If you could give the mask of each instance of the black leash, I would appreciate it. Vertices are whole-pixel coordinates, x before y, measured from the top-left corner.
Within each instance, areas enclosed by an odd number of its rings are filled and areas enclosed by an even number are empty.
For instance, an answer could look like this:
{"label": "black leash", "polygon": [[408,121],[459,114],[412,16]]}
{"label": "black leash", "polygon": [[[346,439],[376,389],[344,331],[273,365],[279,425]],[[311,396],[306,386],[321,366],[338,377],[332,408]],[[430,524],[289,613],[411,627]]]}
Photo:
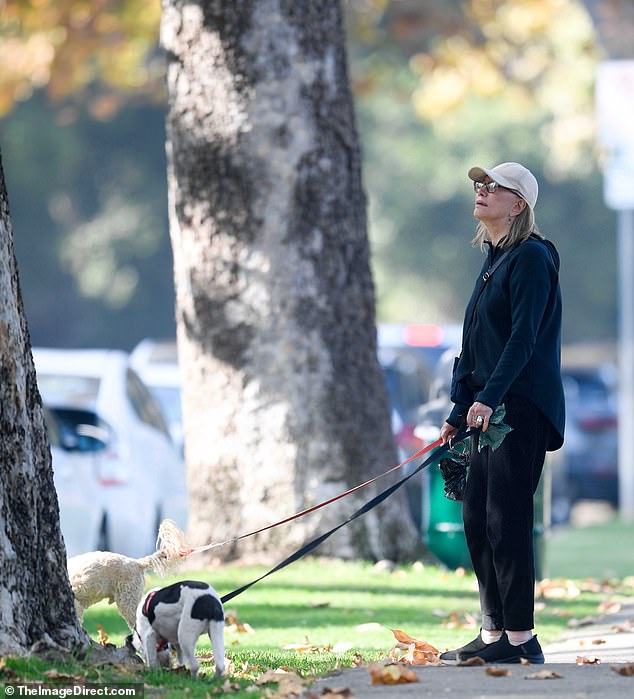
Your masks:
{"label": "black leash", "polygon": [[471,435],[481,430],[470,430],[463,426],[451,440],[450,443],[440,446],[410,474],[406,476],[373,498],[357,510],[344,521],[327,532],[308,542],[272,569],[256,579],[221,597],[223,604],[245,591],[258,582],[298,560],[315,549],[337,531],[354,520],[371,510],[383,501],[410,479],[445,453],[455,444],[463,441]]}

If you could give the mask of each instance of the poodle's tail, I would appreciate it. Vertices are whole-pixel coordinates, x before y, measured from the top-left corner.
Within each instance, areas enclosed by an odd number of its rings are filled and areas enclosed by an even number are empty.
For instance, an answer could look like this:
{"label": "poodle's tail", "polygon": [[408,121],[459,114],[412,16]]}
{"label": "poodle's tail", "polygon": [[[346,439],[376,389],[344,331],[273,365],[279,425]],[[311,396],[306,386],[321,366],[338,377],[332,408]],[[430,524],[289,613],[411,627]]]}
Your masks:
{"label": "poodle's tail", "polygon": [[164,519],[160,525],[157,540],[157,551],[153,554],[136,560],[142,569],[152,569],[157,575],[162,576],[171,571],[176,565],[179,560],[186,556],[191,552],[191,548],[185,545],[184,534],[171,519]]}

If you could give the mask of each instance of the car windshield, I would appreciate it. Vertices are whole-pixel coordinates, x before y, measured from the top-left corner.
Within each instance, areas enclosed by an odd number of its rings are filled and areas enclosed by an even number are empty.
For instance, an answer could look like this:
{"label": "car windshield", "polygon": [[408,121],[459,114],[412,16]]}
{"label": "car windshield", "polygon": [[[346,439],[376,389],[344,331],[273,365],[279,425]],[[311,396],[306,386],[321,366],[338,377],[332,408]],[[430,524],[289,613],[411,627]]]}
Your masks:
{"label": "car windshield", "polygon": [[85,407],[94,407],[96,403],[100,381],[98,377],[93,377],[47,374],[37,373],[37,379],[38,387],[44,401],[49,404],[67,404]]}
{"label": "car windshield", "polygon": [[179,387],[165,386],[160,386],[156,385],[151,387],[152,392],[158,400],[166,418],[170,424],[179,423],[182,418],[181,412],[180,391]]}

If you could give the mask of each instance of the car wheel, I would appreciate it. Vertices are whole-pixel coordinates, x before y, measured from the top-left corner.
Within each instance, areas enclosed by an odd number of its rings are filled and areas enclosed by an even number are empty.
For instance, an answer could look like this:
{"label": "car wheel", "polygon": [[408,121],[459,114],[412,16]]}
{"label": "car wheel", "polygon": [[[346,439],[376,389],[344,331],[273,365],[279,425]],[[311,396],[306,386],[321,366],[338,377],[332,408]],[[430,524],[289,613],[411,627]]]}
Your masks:
{"label": "car wheel", "polygon": [[110,540],[108,518],[107,514],[104,513],[100,526],[98,535],[97,546],[97,550],[102,551],[110,551]]}

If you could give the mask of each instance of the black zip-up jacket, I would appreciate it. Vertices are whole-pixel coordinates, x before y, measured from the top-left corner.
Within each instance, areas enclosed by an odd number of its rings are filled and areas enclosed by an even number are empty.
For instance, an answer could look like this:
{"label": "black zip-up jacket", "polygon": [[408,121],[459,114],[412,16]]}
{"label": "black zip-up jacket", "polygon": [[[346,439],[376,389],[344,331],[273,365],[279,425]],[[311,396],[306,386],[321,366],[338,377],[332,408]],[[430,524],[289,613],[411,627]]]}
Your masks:
{"label": "black zip-up jacket", "polygon": [[554,427],[548,449],[555,450],[563,445],[565,409],[560,369],[562,304],[558,278],[560,257],[551,241],[532,236],[513,248],[485,284],[483,275],[505,251],[489,245],[488,255],[465,312],[462,350],[454,365],[451,396],[454,407],[447,421],[456,428],[463,423],[470,405],[476,400],[494,409],[503,402],[506,394],[523,396],[537,406]]}

